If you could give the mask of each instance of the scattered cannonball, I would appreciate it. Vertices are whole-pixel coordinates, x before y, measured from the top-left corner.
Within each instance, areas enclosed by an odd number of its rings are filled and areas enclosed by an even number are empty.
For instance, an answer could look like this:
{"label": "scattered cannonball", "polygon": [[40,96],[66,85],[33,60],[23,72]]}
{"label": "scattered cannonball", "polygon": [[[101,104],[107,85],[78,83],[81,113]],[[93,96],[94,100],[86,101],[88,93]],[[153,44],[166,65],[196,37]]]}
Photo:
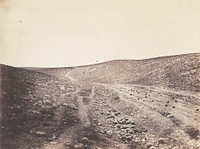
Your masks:
{"label": "scattered cannonball", "polygon": [[174,108],[175,108],[175,106],[171,107]]}

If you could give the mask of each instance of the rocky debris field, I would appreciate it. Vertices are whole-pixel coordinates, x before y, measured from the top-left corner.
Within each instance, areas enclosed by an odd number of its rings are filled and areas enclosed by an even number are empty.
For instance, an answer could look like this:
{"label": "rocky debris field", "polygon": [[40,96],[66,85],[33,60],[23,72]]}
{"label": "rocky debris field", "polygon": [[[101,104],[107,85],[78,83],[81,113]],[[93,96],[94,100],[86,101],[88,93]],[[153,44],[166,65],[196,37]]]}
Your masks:
{"label": "rocky debris field", "polygon": [[[29,70],[1,65],[1,149],[196,149],[200,148],[200,120],[199,116],[200,112],[200,96],[195,92],[178,90],[156,86],[138,85],[133,84],[105,83],[77,80],[73,73],[69,73],[72,69],[64,71],[62,67],[62,73],[66,71],[65,77],[57,75],[59,70],[48,70],[48,73],[35,70]],[[56,75],[51,75],[51,71],[56,72]]]}

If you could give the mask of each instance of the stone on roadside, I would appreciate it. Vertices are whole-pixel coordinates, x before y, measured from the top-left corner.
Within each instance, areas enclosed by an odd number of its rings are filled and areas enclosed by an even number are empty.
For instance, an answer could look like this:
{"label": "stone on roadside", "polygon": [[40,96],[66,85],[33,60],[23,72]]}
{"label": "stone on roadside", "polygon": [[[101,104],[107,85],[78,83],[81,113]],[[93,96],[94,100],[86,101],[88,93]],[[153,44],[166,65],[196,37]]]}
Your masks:
{"label": "stone on roadside", "polygon": [[165,144],[165,140],[167,139],[164,138],[159,138],[158,140],[158,144]]}
{"label": "stone on roadside", "polygon": [[46,133],[41,131],[38,131],[34,134],[39,137],[43,137],[46,136]]}
{"label": "stone on roadside", "polygon": [[74,145],[74,149],[80,149],[84,147],[85,146],[81,143],[78,143]]}
{"label": "stone on roadside", "polygon": [[150,147],[154,146],[150,143],[149,143],[146,145],[147,149],[150,149]]}
{"label": "stone on roadside", "polygon": [[116,125],[117,128],[121,128],[121,125],[119,124]]}
{"label": "stone on roadside", "polygon": [[148,149],[156,149],[156,147],[152,146]]}
{"label": "stone on roadside", "polygon": [[71,104],[69,104],[68,107],[75,110],[77,110],[79,109],[75,106],[77,105]]}
{"label": "stone on roadside", "polygon": [[89,143],[89,139],[87,137],[83,137],[81,140],[82,143],[84,144],[88,144]]}
{"label": "stone on roadside", "polygon": [[126,129],[130,127],[129,125],[122,125],[122,129]]}

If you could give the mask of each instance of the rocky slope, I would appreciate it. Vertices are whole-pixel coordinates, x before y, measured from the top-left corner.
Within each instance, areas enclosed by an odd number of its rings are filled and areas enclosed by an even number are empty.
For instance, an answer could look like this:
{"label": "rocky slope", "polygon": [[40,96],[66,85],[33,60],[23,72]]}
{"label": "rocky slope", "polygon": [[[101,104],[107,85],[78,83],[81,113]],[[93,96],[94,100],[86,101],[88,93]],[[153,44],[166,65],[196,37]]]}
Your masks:
{"label": "rocky slope", "polygon": [[158,86],[173,88],[180,90],[187,90],[196,92],[200,92],[200,53],[197,54],[192,54],[182,55],[167,57],[156,58],[144,60],[137,60],[139,61],[131,60],[126,60],[112,61],[96,65],[86,67],[82,67],[75,69],[70,74],[74,76],[79,80],[104,83],[129,84],[151,85]]}
{"label": "rocky slope", "polygon": [[0,70],[1,76],[1,144],[1,149],[97,149],[158,149],[165,148],[169,149],[188,148],[196,149],[200,148],[200,120],[199,116],[200,112],[199,81],[199,54],[183,55],[136,61],[132,60],[112,61],[99,64],[81,67],[65,68],[18,68],[2,65]]}
{"label": "rocky slope", "polygon": [[92,65],[81,67],[75,67],[71,70],[63,68],[56,71],[55,69],[49,69],[45,70],[41,69],[36,69],[39,71],[54,75],[56,75],[60,77],[64,77],[68,74],[75,77],[73,78],[80,81],[87,81],[99,83],[122,84],[135,84],[157,86],[161,86],[173,89],[181,90],[185,90],[195,92],[200,92],[200,53],[193,53],[195,54],[190,54],[171,56],[154,58],[150,59],[142,60],[118,60],[106,62],[100,64]]}
{"label": "rocky slope", "polygon": [[[66,80],[60,80],[53,76],[48,75],[36,72],[8,66],[1,65],[1,148],[4,149],[29,148],[33,148],[39,145],[43,142],[47,140],[52,140],[56,138],[61,132],[67,128],[76,124],[79,120],[77,116],[78,114],[76,107],[77,103],[76,98],[73,93],[76,88],[70,81]],[[63,90],[65,90],[69,93],[67,94]],[[68,95],[71,92],[70,96]]]}

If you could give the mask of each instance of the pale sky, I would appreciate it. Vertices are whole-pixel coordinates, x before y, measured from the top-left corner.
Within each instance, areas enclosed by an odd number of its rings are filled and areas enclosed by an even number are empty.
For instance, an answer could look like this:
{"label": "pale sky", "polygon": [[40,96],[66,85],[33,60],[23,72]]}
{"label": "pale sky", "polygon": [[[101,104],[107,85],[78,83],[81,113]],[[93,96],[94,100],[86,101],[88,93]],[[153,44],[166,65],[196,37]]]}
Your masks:
{"label": "pale sky", "polygon": [[189,53],[200,52],[200,0],[0,0],[0,63],[16,66],[55,67],[81,65],[89,64],[117,59],[140,59],[160,56]]}

